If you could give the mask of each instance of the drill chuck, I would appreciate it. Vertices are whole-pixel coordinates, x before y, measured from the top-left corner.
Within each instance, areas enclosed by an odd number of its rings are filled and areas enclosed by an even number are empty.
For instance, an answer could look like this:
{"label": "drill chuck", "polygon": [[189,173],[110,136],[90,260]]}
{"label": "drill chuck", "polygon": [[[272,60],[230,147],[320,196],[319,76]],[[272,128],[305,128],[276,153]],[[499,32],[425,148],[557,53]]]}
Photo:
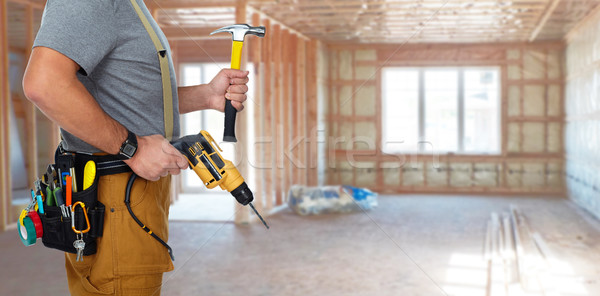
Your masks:
{"label": "drill chuck", "polygon": [[246,205],[253,201],[253,194],[246,183],[244,182],[236,188],[230,192],[235,199],[241,204],[245,206]]}

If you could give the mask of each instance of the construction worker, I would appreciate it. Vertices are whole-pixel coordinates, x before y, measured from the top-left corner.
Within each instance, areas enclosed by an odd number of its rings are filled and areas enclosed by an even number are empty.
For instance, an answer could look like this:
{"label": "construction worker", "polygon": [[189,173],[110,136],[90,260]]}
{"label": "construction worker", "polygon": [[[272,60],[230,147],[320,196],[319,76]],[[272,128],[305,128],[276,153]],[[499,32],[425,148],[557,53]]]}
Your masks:
{"label": "construction worker", "polygon": [[[189,87],[177,87],[168,42],[146,7],[142,0],[100,0],[88,1],[52,0],[47,2],[40,27],[23,81],[24,93],[42,112],[61,127],[62,146],[65,150],[80,153],[107,154],[123,161],[131,171],[101,176],[98,185],[98,200],[106,206],[103,236],[97,239],[97,252],[77,262],[74,254],[65,253],[69,290],[72,295],[159,295],[163,273],[174,269],[166,250],[139,227],[128,214],[123,202],[126,183],[132,171],[144,179],[136,181],[131,192],[131,204],[138,217],[165,241],[168,236],[168,213],[170,201],[170,174],[175,175],[188,166],[187,161],[166,139],[179,137],[179,114],[206,109],[224,110],[226,97],[238,111],[242,111],[247,92],[248,72],[229,69],[221,70],[209,84]],[[161,68],[161,58],[168,60],[168,67]]]}

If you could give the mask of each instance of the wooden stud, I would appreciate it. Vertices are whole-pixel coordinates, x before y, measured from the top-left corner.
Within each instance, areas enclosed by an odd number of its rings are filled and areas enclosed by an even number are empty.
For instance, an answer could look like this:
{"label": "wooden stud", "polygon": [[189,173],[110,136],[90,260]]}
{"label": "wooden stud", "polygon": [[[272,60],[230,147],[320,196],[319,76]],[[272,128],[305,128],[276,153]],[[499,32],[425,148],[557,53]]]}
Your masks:
{"label": "wooden stud", "polygon": [[9,63],[8,54],[9,50],[8,39],[8,27],[7,4],[6,0],[0,0],[0,53],[0,78],[0,161],[0,230],[4,231],[8,223],[8,211],[11,207],[11,194],[12,196],[11,183],[10,154],[9,137],[10,132],[9,119],[10,114],[9,111],[10,98],[9,83]]}
{"label": "wooden stud", "polygon": [[[35,105],[28,100],[24,102],[26,112],[25,125],[25,141],[27,145],[27,151],[23,151],[26,156],[28,179],[28,184],[33,184],[38,177],[38,146],[37,135],[38,131],[37,120],[37,109]],[[27,5],[25,11],[26,39],[26,47],[27,57],[30,56],[34,40],[33,24],[33,9],[31,5]]]}
{"label": "wooden stud", "polygon": [[29,6],[40,9],[44,9],[45,1],[43,2],[28,0],[8,0],[5,2],[10,3],[20,4],[24,5]]}
{"label": "wooden stud", "polygon": [[[501,67],[501,118],[501,156],[506,157],[508,150],[508,92],[507,82],[508,80],[508,73],[507,66],[505,65]],[[498,183],[498,185],[502,187],[506,187],[506,181],[507,165],[504,161],[500,164],[502,167],[502,184]]]}
{"label": "wooden stud", "polygon": [[274,177],[275,159],[273,156],[274,151],[273,147],[274,137],[272,126],[273,126],[273,94],[272,90],[273,72],[273,40],[271,35],[273,29],[268,19],[263,22],[269,38],[262,38],[262,47],[261,58],[264,64],[264,74],[262,78],[264,87],[263,98],[264,105],[260,106],[264,123],[263,128],[264,142],[260,145],[258,149],[263,149],[263,158],[264,162],[261,164],[264,168],[265,186],[264,184],[265,196],[265,209],[270,212],[273,208],[274,192]]}
{"label": "wooden stud", "polygon": [[300,175],[299,180],[300,184],[307,185],[307,169],[308,165],[307,148],[307,141],[308,137],[307,130],[307,108],[306,81],[307,77],[306,66],[306,41],[303,39],[298,39],[297,73],[298,85],[298,100],[299,106],[298,110],[299,126],[298,135],[302,138],[302,142],[299,148],[299,158],[301,166],[299,170]]}
{"label": "wooden stud", "polygon": [[[524,99],[525,101],[524,92],[524,85],[521,84],[519,90],[520,88],[519,95],[519,115],[524,116],[525,116],[524,111]],[[520,71],[520,76],[522,80],[525,77],[524,64],[524,56],[526,52],[525,50],[520,50],[520,63],[519,67]],[[523,122],[519,122],[519,152],[522,152],[523,150],[524,135],[523,130]]]}
{"label": "wooden stud", "polygon": [[[382,111],[382,100],[383,100],[381,87],[376,87],[376,98],[375,96],[376,104],[376,108],[375,106],[376,114],[375,119],[376,129],[375,144],[375,148],[377,152],[377,161],[376,165],[381,167],[382,163],[381,159],[382,151],[382,134],[383,126],[382,120],[383,116]],[[384,187],[384,178],[382,170],[378,170],[376,179],[378,180],[378,186]],[[382,85],[382,78],[381,71],[378,69],[375,75],[375,79],[376,85]]]}
{"label": "wooden stud", "polygon": [[[262,51],[266,50],[263,45],[265,45],[264,38],[252,38],[250,46],[251,52],[250,56],[254,67],[253,79],[254,87],[254,102],[249,102],[254,105],[254,110],[253,119],[255,123],[255,130],[254,132],[255,138],[250,142],[254,149],[255,163],[253,167],[256,182],[254,185],[255,200],[254,205],[260,213],[264,212],[264,200],[265,172],[262,166],[264,159],[264,151],[256,145],[264,135],[264,97],[264,86],[265,82],[263,78],[265,66],[262,56]],[[252,23],[257,25],[261,22],[259,14],[252,13]]]}
{"label": "wooden stud", "polygon": [[317,160],[318,156],[317,141],[317,116],[318,112],[317,91],[317,52],[318,46],[317,41],[312,40],[307,43],[306,55],[307,85],[307,137],[310,141],[308,146],[307,163],[308,167],[307,172],[307,182],[308,186],[317,186],[318,182],[318,175]]}
{"label": "wooden stud", "polygon": [[275,183],[275,206],[278,206],[282,204],[282,184],[283,180],[282,175],[282,148],[280,144],[282,131],[281,126],[282,120],[281,116],[282,94],[282,39],[282,29],[278,24],[273,27],[271,38],[273,39],[273,59],[274,69],[273,108],[274,122],[272,126],[274,138],[273,143],[274,147],[273,151],[275,160],[275,165],[274,169],[275,175],[274,179]]}
{"label": "wooden stud", "polygon": [[291,99],[290,92],[290,65],[289,61],[290,51],[290,33],[286,30],[282,30],[281,39],[281,50],[282,54],[281,61],[281,90],[282,94],[280,99],[281,103],[279,112],[281,117],[280,126],[282,131],[278,134],[279,140],[281,161],[281,172],[282,204],[290,185],[290,160],[287,156],[287,147],[289,146],[290,116],[290,103]]}
{"label": "wooden stud", "polygon": [[[289,112],[290,119],[292,123],[289,132],[290,145],[296,142],[299,136],[298,130],[299,122],[299,115],[297,111],[299,109],[298,94],[298,89],[297,62],[296,64],[298,53],[298,38],[295,34],[291,34],[290,45],[290,51],[288,63],[291,65],[290,71],[291,89],[290,91],[291,95],[291,106]],[[299,183],[298,177],[299,175],[298,158],[298,145],[293,150],[288,152],[292,158],[291,169],[291,184],[294,185]]]}

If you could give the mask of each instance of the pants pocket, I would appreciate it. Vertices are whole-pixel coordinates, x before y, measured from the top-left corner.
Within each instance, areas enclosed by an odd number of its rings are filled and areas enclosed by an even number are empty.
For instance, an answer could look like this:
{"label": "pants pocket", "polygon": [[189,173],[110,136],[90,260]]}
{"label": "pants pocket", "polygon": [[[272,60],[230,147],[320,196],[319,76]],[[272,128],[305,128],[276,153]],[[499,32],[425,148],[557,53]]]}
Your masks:
{"label": "pants pocket", "polygon": [[[117,215],[108,214],[114,219],[110,224],[112,228],[113,250],[116,266],[114,275],[121,276],[126,275],[155,274],[172,270],[173,266],[166,248],[138,225],[126,209],[120,209]],[[163,182],[170,182],[170,178],[164,178],[156,182],[151,182],[141,179],[136,180],[131,191],[131,209],[140,221],[164,241],[168,239],[167,209],[163,200],[169,198],[169,186],[165,186]]]}

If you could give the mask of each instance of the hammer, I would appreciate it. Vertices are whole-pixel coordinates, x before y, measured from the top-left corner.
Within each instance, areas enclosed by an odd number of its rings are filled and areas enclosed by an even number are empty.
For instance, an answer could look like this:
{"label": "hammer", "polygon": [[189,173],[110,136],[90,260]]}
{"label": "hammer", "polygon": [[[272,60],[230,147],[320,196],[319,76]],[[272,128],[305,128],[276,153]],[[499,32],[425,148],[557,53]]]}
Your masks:
{"label": "hammer", "polygon": [[[231,69],[240,69],[242,49],[243,47],[243,42],[246,34],[251,34],[260,37],[264,37],[265,33],[265,26],[252,27],[247,24],[235,24],[218,29],[209,34],[211,35],[223,32],[228,32],[232,34],[233,44],[232,43],[231,64]],[[230,100],[226,100],[225,110],[224,133],[223,140],[227,142],[237,142],[235,135],[235,123],[237,110],[233,107]]]}

